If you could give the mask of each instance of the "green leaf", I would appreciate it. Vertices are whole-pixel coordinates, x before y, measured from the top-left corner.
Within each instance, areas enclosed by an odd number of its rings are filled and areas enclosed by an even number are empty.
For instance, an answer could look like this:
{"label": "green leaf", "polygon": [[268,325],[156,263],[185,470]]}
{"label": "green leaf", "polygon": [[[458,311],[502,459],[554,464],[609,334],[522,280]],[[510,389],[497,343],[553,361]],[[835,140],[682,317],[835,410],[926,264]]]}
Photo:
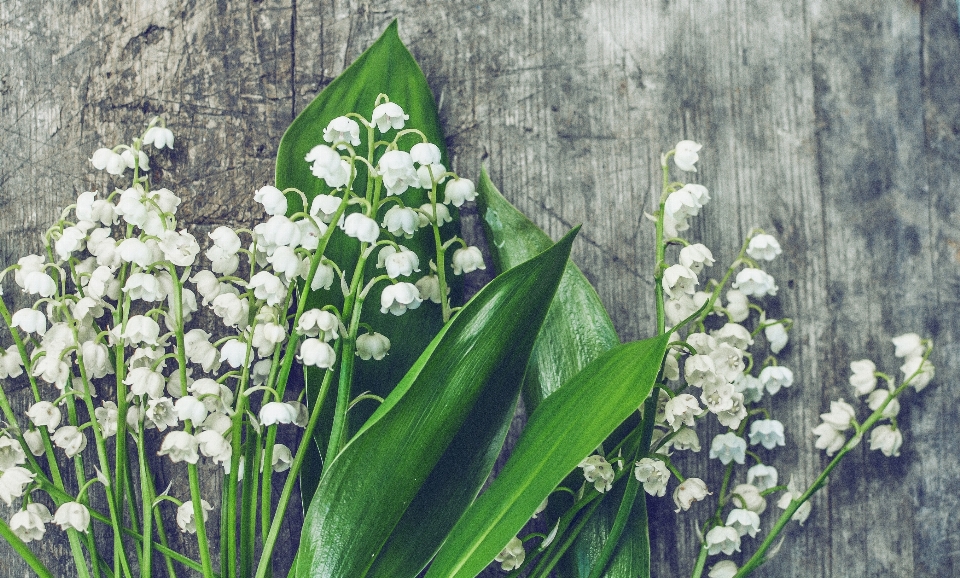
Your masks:
{"label": "green leaf", "polygon": [[[471,437],[503,438],[534,340],[558,285],[575,231],[536,258],[500,276],[479,292],[442,331],[340,454],[327,466],[305,519],[295,576],[300,577],[361,578],[374,572],[381,576],[415,576],[478,490],[493,464],[496,449],[489,439],[471,441]],[[416,537],[414,520],[424,524],[423,532],[434,536],[428,541]],[[403,560],[405,549],[413,544],[424,551],[407,552],[410,560]],[[465,447],[467,454],[457,461],[457,453]],[[488,423],[482,419],[490,408]]]}
{"label": "green leaf", "polygon": [[[601,354],[619,343],[614,327],[595,290],[573,262],[569,261],[552,305],[536,342],[524,385],[524,399],[528,412],[532,412],[542,401]],[[503,197],[490,180],[484,168],[478,183],[478,202],[494,262],[499,272],[505,271],[523,262],[552,244],[550,238]]]}
{"label": "green leaf", "polygon": [[[534,410],[541,402],[603,353],[619,343],[614,327],[594,289],[572,260],[568,265],[535,345],[524,383],[524,399],[528,412]],[[494,262],[500,272],[523,261],[550,244],[550,238],[532,222],[504,198],[483,169],[478,184],[478,202]],[[617,491],[605,496],[556,570],[561,577],[587,577],[614,523],[623,491]],[[604,576],[611,578],[634,578],[644,568],[649,568],[649,544],[644,498],[642,494],[633,504],[631,520],[620,539],[620,544]],[[620,441],[632,427],[624,427],[609,439],[611,447]]]}
{"label": "green leaf", "polygon": [[539,505],[577,464],[609,436],[615,427],[636,411],[652,389],[670,336],[662,336],[618,346],[585,367],[577,376],[546,399],[532,415],[505,467],[484,494],[480,496],[457,523],[430,566],[427,578],[471,578],[481,571],[527,522]]}
{"label": "green leaf", "polygon": [[[284,134],[279,147],[276,166],[276,186],[282,190],[293,187],[303,191],[310,201],[318,194],[331,192],[325,183],[313,175],[304,157],[315,145],[323,143],[322,134],[330,120],[354,111],[370,118],[377,96],[382,93],[401,106],[409,116],[405,128],[417,128],[440,148],[444,165],[449,165],[434,99],[423,73],[399,37],[397,24],[394,20],[376,42],[312,101],[298,116]],[[421,307],[402,316],[382,315],[376,306],[365,308],[362,319],[391,340],[390,355],[383,361],[356,360],[353,395],[368,391],[384,398],[412,365],[442,326],[439,305],[424,303]],[[355,240],[337,232],[331,240],[325,255],[349,272],[358,259],[359,245]],[[423,268],[436,253],[431,231],[427,228],[402,244],[426,258],[420,262]],[[303,476],[304,503],[308,502],[320,473],[319,451],[316,457],[305,462]],[[340,307],[344,299],[336,283],[330,290],[310,292],[310,308],[331,304]],[[373,404],[360,404],[350,412],[351,435],[373,410]],[[418,207],[427,201],[426,190],[410,188],[402,197],[407,206]],[[317,428],[315,439],[319,447],[325,448],[331,425],[332,409]],[[448,263],[448,281],[451,285],[451,300],[460,302],[462,292],[460,278],[453,275]],[[445,225],[442,230],[445,239],[459,234],[459,217],[455,209],[450,208],[454,221]],[[289,214],[303,209],[298,195],[290,193],[288,197]],[[355,183],[366,183],[366,169],[360,164]],[[315,397],[319,384],[308,382],[307,387],[310,400]],[[367,155],[367,138],[364,133],[357,154]],[[408,147],[419,140],[415,135],[408,135],[400,142]],[[374,271],[376,259],[371,259],[366,278]],[[384,136],[393,139],[392,130]]]}

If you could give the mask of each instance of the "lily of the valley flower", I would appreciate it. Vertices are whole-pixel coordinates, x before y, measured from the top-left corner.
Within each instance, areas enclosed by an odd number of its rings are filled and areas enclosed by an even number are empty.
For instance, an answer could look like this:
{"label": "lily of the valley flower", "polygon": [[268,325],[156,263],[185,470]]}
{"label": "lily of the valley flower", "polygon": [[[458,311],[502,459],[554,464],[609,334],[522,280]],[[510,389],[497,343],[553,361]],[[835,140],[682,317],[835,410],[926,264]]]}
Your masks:
{"label": "lily of the valley flower", "polygon": [[53,522],[57,524],[64,530],[73,529],[82,532],[86,532],[90,523],[90,515],[88,509],[82,504],[75,502],[68,502],[61,505],[57,510],[53,518]]}

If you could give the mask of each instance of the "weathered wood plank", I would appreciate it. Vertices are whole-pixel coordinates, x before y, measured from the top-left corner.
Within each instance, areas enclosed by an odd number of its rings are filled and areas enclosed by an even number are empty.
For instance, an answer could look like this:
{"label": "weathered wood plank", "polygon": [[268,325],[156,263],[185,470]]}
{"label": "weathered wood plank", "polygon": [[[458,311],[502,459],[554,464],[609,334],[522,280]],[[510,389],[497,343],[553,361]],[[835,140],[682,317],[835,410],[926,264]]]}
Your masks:
{"label": "weathered wood plank", "polygon": [[[256,213],[249,192],[270,179],[277,142],[291,117],[371,43],[393,17],[401,18],[401,34],[419,61],[440,103],[453,165],[461,174],[476,174],[484,161],[503,193],[556,238],[575,222],[585,224],[574,257],[595,284],[623,339],[646,337],[652,329],[651,228],[643,219],[659,192],[658,155],[683,137],[704,143],[699,172],[692,178],[710,187],[714,199],[694,225],[696,235],[722,260],[732,258],[749,228],[759,226],[781,238],[786,254],[772,267],[781,289],[774,308],[798,322],[785,362],[795,370],[799,383],[776,401],[774,411],[788,427],[788,447],[776,453],[781,472],[809,483],[826,461],[808,433],[831,398],[851,396],[846,384],[848,361],[869,356],[892,374],[897,366],[888,338],[906,330],[927,333],[938,341],[936,385],[904,403],[905,446],[900,458],[886,459],[862,445],[836,473],[804,528],[792,528],[778,556],[757,575],[781,577],[952,576],[960,544],[955,486],[960,473],[954,417],[958,396],[950,387],[960,372],[956,316],[960,273],[957,187],[960,183],[960,45],[954,1],[828,2],[561,0],[414,3],[301,0],[128,3],[104,0],[93,5],[5,0],[0,6],[0,252],[5,263],[37,248],[36,234],[80,191],[108,186],[85,161],[95,147],[128,137],[150,114],[162,112],[178,133],[177,152],[161,165],[161,183],[184,197],[182,217],[198,235],[216,223],[249,223]],[[655,575],[680,576],[689,573],[697,548],[693,526],[708,514],[706,505],[676,516],[668,499],[649,501],[658,525],[653,544]],[[681,461],[684,471],[706,471],[717,481],[720,470],[702,453]],[[49,559],[68,557],[64,541],[46,540],[38,548]],[[11,556],[1,556],[0,575],[19,576],[27,569]],[[705,446],[716,431],[700,432]]]}

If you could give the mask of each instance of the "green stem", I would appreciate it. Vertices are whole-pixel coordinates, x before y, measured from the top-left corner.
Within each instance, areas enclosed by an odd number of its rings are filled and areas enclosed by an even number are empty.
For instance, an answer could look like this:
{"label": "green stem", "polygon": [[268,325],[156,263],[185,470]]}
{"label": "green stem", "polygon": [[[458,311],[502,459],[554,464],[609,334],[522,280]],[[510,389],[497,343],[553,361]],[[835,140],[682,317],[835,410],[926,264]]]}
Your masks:
{"label": "green stem", "polygon": [[[315,402],[311,410],[311,416],[286,479],[269,532],[264,541],[260,560],[256,573],[256,578],[265,578],[270,567],[270,562],[283,519],[297,479],[308,450],[312,444],[313,433],[319,421],[323,406],[332,381],[333,371],[327,370]],[[337,344],[337,353],[340,354],[339,348],[344,341],[340,340]]]}
{"label": "green stem", "polygon": [[41,578],[55,578],[53,574],[29,548],[10,528],[5,520],[0,519],[0,534],[16,552],[36,573]]}

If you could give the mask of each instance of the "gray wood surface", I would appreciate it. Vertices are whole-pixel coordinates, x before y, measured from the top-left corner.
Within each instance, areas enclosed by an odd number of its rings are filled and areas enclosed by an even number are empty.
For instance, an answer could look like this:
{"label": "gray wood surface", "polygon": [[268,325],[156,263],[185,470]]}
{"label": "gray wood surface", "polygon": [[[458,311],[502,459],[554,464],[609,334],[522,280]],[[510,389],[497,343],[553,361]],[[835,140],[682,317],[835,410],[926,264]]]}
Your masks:
{"label": "gray wood surface", "polygon": [[[900,422],[908,431],[901,457],[885,458],[861,444],[837,470],[803,528],[792,526],[778,555],[756,575],[771,577],[949,577],[960,575],[960,436],[958,429],[960,246],[960,37],[955,0],[708,0],[499,0],[488,2],[433,1],[255,0],[66,1],[0,0],[0,261],[4,266],[39,247],[38,235],[78,193],[107,186],[86,160],[98,146],[126,139],[153,114],[163,114],[178,136],[176,152],[160,163],[159,182],[184,197],[180,218],[199,235],[215,225],[249,223],[257,213],[251,192],[271,180],[276,146],[291,119],[395,18],[438,99],[455,170],[470,177],[485,163],[504,194],[556,239],[575,223],[584,223],[573,257],[596,287],[624,340],[643,338],[653,330],[651,227],[643,219],[659,192],[659,154],[684,137],[704,144],[696,180],[710,188],[714,200],[694,223],[693,236],[708,245],[721,260],[731,260],[749,228],[760,226],[780,238],[785,253],[771,268],[781,288],[774,307],[797,321],[786,358],[799,380],[773,407],[788,428],[788,446],[777,453],[779,470],[808,483],[827,462],[809,432],[832,398],[851,397],[846,382],[849,361],[869,356],[890,373],[898,369],[889,338],[912,330],[936,339],[934,386],[905,400]],[[697,551],[694,525],[707,515],[705,505],[678,516],[669,499],[650,501],[656,524],[652,541],[655,577],[688,576]],[[61,576],[74,576],[65,540],[47,539],[36,548]],[[683,462],[684,472],[709,470],[708,481],[721,475],[704,451]],[[30,574],[3,544],[0,577]],[[297,538],[292,532],[276,564],[288,563]]]}

